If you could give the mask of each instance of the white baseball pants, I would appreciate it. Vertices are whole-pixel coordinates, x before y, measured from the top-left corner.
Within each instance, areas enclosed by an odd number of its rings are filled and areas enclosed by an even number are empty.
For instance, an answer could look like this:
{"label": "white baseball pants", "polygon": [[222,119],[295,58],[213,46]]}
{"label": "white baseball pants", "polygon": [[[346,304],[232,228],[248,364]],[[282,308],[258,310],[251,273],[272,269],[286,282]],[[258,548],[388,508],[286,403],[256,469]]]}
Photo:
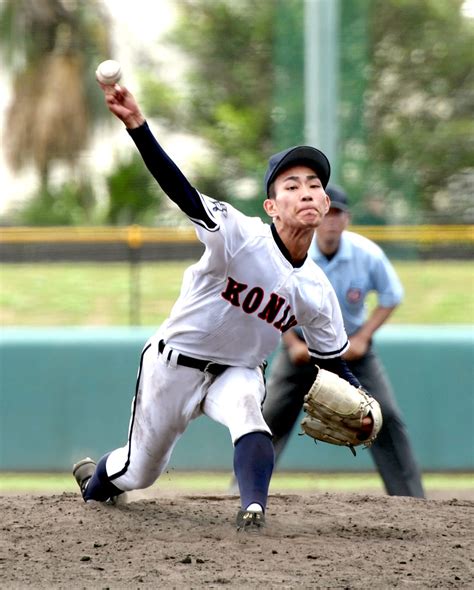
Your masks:
{"label": "white baseball pants", "polygon": [[114,485],[125,491],[145,488],[153,484],[167,466],[174,447],[191,420],[203,414],[228,427],[233,445],[243,435],[257,431],[272,433],[263,419],[261,408],[265,394],[264,378],[260,368],[230,367],[218,376],[176,364],[177,352],[167,347],[162,355],[158,353],[159,336],[155,335],[148,341],[143,350],[137,380],[136,394],[132,402],[128,441],[124,447],[112,451],[108,456],[106,466],[107,474]]}

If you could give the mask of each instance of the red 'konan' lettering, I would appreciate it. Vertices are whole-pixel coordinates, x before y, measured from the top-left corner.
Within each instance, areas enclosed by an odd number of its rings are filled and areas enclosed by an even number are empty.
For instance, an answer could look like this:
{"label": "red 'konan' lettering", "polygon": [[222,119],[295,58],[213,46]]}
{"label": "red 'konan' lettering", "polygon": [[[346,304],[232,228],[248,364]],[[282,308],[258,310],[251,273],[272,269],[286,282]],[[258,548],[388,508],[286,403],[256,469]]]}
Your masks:
{"label": "red 'konan' lettering", "polygon": [[234,306],[240,307],[239,295],[246,289],[248,285],[235,281],[232,277],[228,277],[228,280],[226,288],[221,294],[223,298],[230,302]]}

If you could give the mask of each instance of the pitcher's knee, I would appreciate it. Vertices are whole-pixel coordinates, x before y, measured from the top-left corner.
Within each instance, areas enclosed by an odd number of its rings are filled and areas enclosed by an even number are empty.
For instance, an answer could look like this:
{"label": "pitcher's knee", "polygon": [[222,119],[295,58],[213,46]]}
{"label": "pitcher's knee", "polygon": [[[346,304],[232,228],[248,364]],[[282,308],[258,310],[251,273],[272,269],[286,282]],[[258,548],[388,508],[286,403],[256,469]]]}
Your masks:
{"label": "pitcher's knee", "polygon": [[144,489],[151,486],[156,481],[157,477],[154,473],[137,471],[132,469],[130,469],[117,479],[116,482],[118,486],[126,491],[130,491],[135,490]]}

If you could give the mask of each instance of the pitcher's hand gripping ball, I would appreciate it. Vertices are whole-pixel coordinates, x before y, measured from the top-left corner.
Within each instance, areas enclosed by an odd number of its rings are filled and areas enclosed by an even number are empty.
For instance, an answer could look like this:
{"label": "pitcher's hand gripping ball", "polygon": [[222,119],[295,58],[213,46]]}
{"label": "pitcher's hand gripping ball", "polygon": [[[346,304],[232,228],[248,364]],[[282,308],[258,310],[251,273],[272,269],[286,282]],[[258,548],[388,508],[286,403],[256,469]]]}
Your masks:
{"label": "pitcher's hand gripping ball", "polygon": [[121,78],[122,72],[120,64],[114,60],[106,60],[99,64],[96,71],[96,79],[101,83],[107,85],[115,85]]}
{"label": "pitcher's hand gripping ball", "polygon": [[303,432],[313,439],[337,445],[348,446],[355,456],[355,447],[362,444],[366,447],[372,446],[382,426],[382,414],[378,402],[367,394],[362,388],[357,388],[335,374],[319,368],[317,377],[310,390],[304,398],[304,409],[307,415],[303,418],[301,425]]}

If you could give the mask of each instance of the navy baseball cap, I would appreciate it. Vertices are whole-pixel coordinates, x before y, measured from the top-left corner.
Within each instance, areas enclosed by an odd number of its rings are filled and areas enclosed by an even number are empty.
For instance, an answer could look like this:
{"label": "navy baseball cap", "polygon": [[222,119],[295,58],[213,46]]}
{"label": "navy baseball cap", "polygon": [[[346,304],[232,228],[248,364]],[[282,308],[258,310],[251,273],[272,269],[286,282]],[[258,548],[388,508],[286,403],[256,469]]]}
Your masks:
{"label": "navy baseball cap", "polygon": [[324,189],[329,181],[330,173],[330,165],[329,161],[323,152],[311,146],[295,146],[277,153],[270,157],[267,170],[264,179],[264,186],[267,196],[270,184],[274,181],[277,175],[285,169],[298,164],[306,165],[315,171],[321,181]]}
{"label": "navy baseball cap", "polygon": [[338,209],[346,212],[349,208],[348,200],[346,192],[340,187],[335,186],[331,185],[326,188],[326,193],[330,198],[330,208]]}

